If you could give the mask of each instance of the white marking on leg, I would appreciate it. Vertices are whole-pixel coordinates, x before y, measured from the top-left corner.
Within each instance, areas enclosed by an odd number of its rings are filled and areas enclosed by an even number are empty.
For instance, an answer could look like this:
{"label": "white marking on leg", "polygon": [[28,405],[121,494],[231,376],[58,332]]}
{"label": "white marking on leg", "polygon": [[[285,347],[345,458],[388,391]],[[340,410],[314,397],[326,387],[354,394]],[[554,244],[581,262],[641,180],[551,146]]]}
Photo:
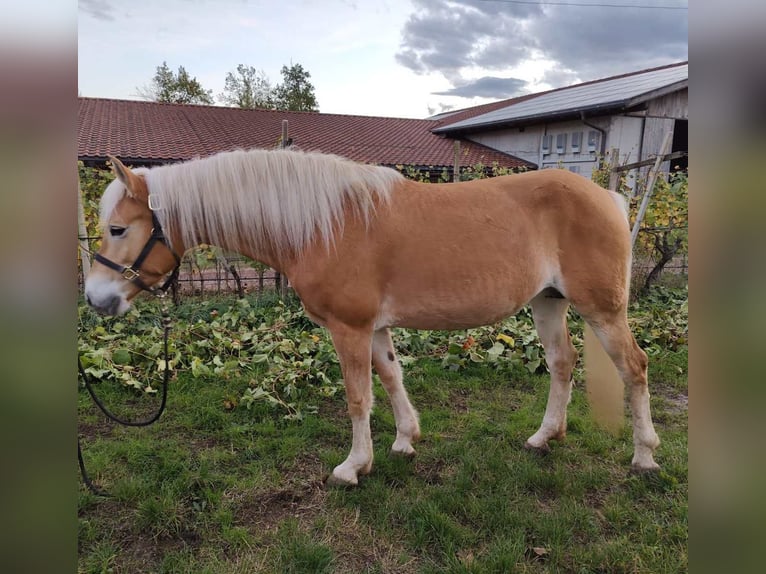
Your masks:
{"label": "white marking on leg", "polygon": [[596,334],[613,361],[625,384],[630,390],[630,398],[633,426],[634,456],[631,464],[635,470],[656,470],[660,466],[653,460],[653,452],[659,446],[660,440],[654,429],[651,417],[647,375],[647,360],[646,355],[637,344],[624,317],[619,317],[610,324],[602,326],[592,325]]}
{"label": "white marking on leg", "polygon": [[649,404],[650,400],[647,385],[639,385],[633,384],[631,391],[631,407],[633,418],[634,455],[631,466],[639,470],[655,470],[660,468],[653,458],[653,452],[659,445],[660,441],[652,423]]}
{"label": "white marking on leg", "polygon": [[368,474],[371,470],[373,459],[373,452],[370,427],[370,409],[360,416],[352,416],[352,423],[353,435],[351,451],[345,461],[333,469],[332,476],[335,482],[352,485],[358,484],[358,474]]}
{"label": "white marking on leg", "polygon": [[527,440],[527,444],[532,447],[542,449],[548,449],[548,439],[554,439],[561,438],[566,427],[566,417],[567,407],[570,401],[572,384],[571,380],[567,381],[559,381],[552,379],[550,387],[549,396],[544,417],[539,430]]}
{"label": "white marking on leg", "polygon": [[391,402],[397,429],[396,439],[391,448],[392,452],[409,456],[415,453],[412,443],[420,438],[420,430],[417,412],[411,404],[404,387],[401,367],[394,350],[388,329],[382,329],[375,332],[373,336],[373,363]]}
{"label": "white marking on leg", "polygon": [[560,439],[564,437],[566,430],[567,407],[571,399],[572,380],[571,373],[576,361],[576,354],[569,338],[566,322],[567,301],[563,299],[547,298],[541,294],[532,301],[534,323],[545,351],[545,357],[551,376],[549,395],[544,417],[539,430],[527,440],[526,446],[547,451],[549,439]]}
{"label": "white marking on leg", "polygon": [[366,474],[371,471],[373,460],[373,452],[370,427],[370,414],[372,406],[371,351],[372,333],[363,329],[354,329],[342,324],[329,327],[331,335],[339,357],[344,378],[349,415],[351,419],[353,436],[351,450],[346,460],[334,469],[329,481],[333,483],[357,485],[359,473]]}

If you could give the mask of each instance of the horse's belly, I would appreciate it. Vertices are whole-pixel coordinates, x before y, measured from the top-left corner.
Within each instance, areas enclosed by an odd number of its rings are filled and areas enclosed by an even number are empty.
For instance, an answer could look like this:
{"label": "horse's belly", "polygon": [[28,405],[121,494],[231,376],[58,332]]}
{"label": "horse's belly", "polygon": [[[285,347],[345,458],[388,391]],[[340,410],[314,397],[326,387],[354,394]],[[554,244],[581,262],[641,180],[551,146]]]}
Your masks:
{"label": "horse's belly", "polygon": [[523,306],[526,301],[513,301],[507,300],[490,302],[486,301],[480,302],[453,299],[449,301],[413,301],[391,305],[384,305],[376,323],[376,327],[399,327],[432,330],[454,330],[471,328],[495,323],[515,313]]}

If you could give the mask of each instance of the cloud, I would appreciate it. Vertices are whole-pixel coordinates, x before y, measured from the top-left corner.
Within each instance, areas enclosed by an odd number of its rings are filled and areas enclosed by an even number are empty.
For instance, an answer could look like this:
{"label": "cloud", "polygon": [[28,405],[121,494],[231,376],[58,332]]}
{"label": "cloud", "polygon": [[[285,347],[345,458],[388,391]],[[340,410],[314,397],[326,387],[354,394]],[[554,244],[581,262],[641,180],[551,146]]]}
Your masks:
{"label": "cloud", "polygon": [[560,6],[550,10],[546,17],[530,22],[528,32],[536,38],[542,51],[548,59],[555,61],[561,69],[576,71],[583,80],[591,79],[688,59],[688,20],[686,11],[660,11],[636,9],[610,9],[599,10]]}
{"label": "cloud", "polygon": [[437,95],[455,96],[468,98],[479,97],[498,99],[505,99],[526,93],[528,84],[525,80],[514,78],[508,78],[487,76],[465,83],[449,90],[433,93]]}
{"label": "cloud", "polygon": [[[466,75],[476,76],[477,70],[508,72],[531,60],[546,62],[544,76],[541,80],[555,87],[688,59],[688,10],[617,9],[490,2],[479,0],[414,0],[415,9],[404,25],[396,62],[419,74],[441,73],[455,88],[444,93],[466,97],[478,96],[464,79]],[[492,81],[502,80],[488,75],[474,82],[477,88],[492,90]]]}
{"label": "cloud", "polygon": [[491,69],[507,68],[529,56],[531,47],[519,43],[517,39],[523,32],[523,21],[531,15],[540,13],[539,6],[505,4],[501,6],[492,2],[471,1],[458,3],[447,0],[415,0],[417,11],[410,16],[403,29],[400,50],[396,55],[396,60],[402,65],[418,73],[441,72],[448,78],[459,77],[460,69],[475,66]]}
{"label": "cloud", "polygon": [[113,21],[115,18],[113,14],[115,8],[106,0],[79,0],[78,5],[79,10],[97,19],[107,21]]}

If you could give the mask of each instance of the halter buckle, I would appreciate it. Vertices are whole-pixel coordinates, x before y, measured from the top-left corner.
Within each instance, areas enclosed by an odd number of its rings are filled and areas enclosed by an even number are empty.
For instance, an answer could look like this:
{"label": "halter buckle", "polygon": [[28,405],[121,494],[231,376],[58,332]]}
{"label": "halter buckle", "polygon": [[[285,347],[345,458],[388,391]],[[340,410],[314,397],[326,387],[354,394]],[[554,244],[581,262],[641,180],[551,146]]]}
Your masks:
{"label": "halter buckle", "polygon": [[129,281],[133,281],[135,279],[139,277],[140,273],[139,271],[135,270],[131,267],[126,267],[122,272],[122,276],[125,280]]}

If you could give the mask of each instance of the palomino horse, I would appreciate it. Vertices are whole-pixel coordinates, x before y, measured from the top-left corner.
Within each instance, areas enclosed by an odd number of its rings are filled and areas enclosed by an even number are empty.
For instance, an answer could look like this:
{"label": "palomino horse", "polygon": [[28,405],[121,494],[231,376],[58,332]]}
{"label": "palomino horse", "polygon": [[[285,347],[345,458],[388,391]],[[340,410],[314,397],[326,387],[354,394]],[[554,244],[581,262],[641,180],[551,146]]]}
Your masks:
{"label": "palomino horse", "polygon": [[[631,248],[625,205],[621,197],[580,176],[561,170],[545,170],[462,183],[424,184],[409,181],[390,168],[358,164],[335,156],[287,150],[233,151],[180,164],[131,170],[112,157],[116,180],[108,186],[101,201],[101,219],[105,231],[102,246],[85,284],[88,304],[106,314],[123,314],[140,290],[157,283],[176,265],[176,255],[201,243],[216,245],[263,262],[287,276],[311,319],[329,330],[341,364],[353,432],[351,452],[332,472],[331,482],[357,485],[358,475],[370,473],[373,461],[370,421],[372,394],[371,364],[376,369],[392,403],[397,433],[392,452],[411,456],[420,433],[418,416],[405,391],[389,328],[395,326],[419,329],[463,329],[497,322],[530,303],[551,375],[549,399],[541,426],[525,443],[528,448],[547,450],[549,439],[562,439],[566,431],[566,412],[572,388],[571,376],[577,357],[565,323],[570,302],[594,330],[630,391],[634,444],[633,469],[658,469],[652,455],[659,442],[651,420],[647,382],[647,358],[630,332],[627,321]],[[166,245],[153,244],[160,228],[165,231]]]}

